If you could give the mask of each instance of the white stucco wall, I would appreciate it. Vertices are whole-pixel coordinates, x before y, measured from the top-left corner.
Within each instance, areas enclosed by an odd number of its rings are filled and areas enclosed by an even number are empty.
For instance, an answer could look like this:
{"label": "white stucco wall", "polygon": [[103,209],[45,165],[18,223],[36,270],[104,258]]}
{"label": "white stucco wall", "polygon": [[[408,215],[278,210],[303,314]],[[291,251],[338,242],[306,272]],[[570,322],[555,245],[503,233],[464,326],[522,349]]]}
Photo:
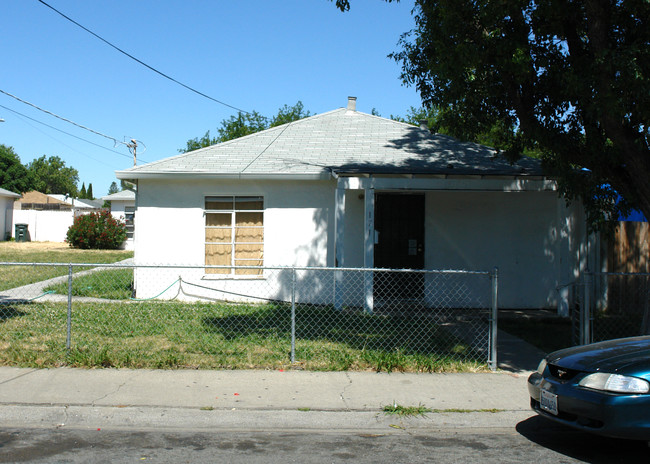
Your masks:
{"label": "white stucco wall", "polygon": [[7,237],[7,233],[13,236],[13,232],[11,230],[12,222],[13,208],[14,198],[4,196],[0,196],[0,241],[4,241]]}
{"label": "white stucco wall", "polygon": [[[116,219],[124,221],[126,217],[125,208],[128,207],[135,207],[135,200],[111,200],[111,215]],[[128,250],[134,250],[134,238],[127,238],[127,239],[121,248]]]}
{"label": "white stucco wall", "polygon": [[[572,282],[577,278],[579,269],[586,269],[594,259],[595,245],[588,240],[582,210],[578,204],[567,208],[564,200],[553,191],[479,191],[426,191],[425,198],[425,270],[444,270],[490,271],[498,267],[499,285],[499,305],[503,308],[556,308],[558,304],[558,287]],[[363,267],[363,190],[348,190],[346,194],[345,252],[343,267]],[[474,290],[479,279],[475,276],[462,277],[457,274],[444,279],[428,274],[426,284],[428,291],[446,285],[445,303],[451,307],[470,306],[481,298]],[[439,292],[433,292],[435,297],[440,297]]]}
{"label": "white stucco wall", "polygon": [[124,220],[125,216],[125,206],[134,206],[136,201],[130,201],[128,202],[116,200],[111,200],[111,214],[114,218]]}
{"label": "white stucco wall", "polygon": [[[264,266],[333,266],[333,246],[329,239],[333,232],[332,208],[334,200],[330,184],[325,182],[295,183],[248,181],[250,182],[213,181],[175,182],[150,180],[138,182],[137,226],[135,236],[135,259],[137,264],[154,264],[203,266],[205,262],[205,237],[204,198],[210,195],[260,195],[264,197]],[[222,289],[235,293],[248,295],[257,292],[267,298],[285,298],[286,286],[277,285],[277,279],[287,279],[285,271],[270,271],[266,273],[266,285],[259,286],[260,277],[241,277],[227,278],[217,275],[206,275],[200,268],[191,270],[171,269],[155,276],[153,271],[138,269],[136,285],[139,299],[154,296],[176,280],[181,272],[183,279],[203,286]],[[195,296],[223,299],[224,295],[196,287],[190,287]],[[161,298],[173,296],[170,291]],[[237,299],[235,294],[227,299]]]}
{"label": "white stucco wall", "polygon": [[[555,308],[557,304],[557,287],[574,279],[578,268],[587,266],[591,250],[586,235],[583,216],[579,207],[567,209],[555,191],[454,191],[434,190],[425,193],[425,269],[451,269],[486,271],[499,268],[499,306],[503,308]],[[203,213],[204,197],[210,195],[262,195],[264,199],[264,266],[334,266],[334,207],[336,183],[332,181],[306,182],[266,181],[217,181],[199,180],[188,182],[153,180],[139,180],[137,230],[135,237],[135,259],[138,264],[181,264],[199,266],[204,265],[205,221]],[[263,278],[204,275],[202,268],[191,270],[170,269],[164,272],[138,269],[136,278],[137,296],[142,299],[156,296],[180,277],[193,285],[184,285],[182,293],[196,297],[236,300],[252,294],[268,298],[288,299],[291,279],[287,271],[268,271]],[[340,267],[363,268],[364,190],[347,190],[345,196],[344,256]],[[426,285],[450,296],[446,303],[449,307],[475,304],[476,277],[435,281],[430,275]],[[313,302],[333,302],[333,273],[302,271],[298,277],[301,291]],[[343,304],[354,304],[363,294],[363,274],[357,273],[343,287],[346,294]],[[172,286],[161,298],[177,296],[179,286]],[[222,290],[230,293],[217,292],[202,287]]]}
{"label": "white stucco wall", "polygon": [[[563,282],[563,266],[571,266],[568,236],[563,238],[561,231],[564,214],[563,200],[559,199],[556,192],[428,192],[426,199],[426,223],[425,263],[427,268],[442,269],[490,270],[497,266],[499,281],[499,304],[505,308],[554,308],[557,303],[557,286]],[[577,231],[564,231],[573,234]]]}
{"label": "white stucco wall", "polygon": [[15,224],[23,223],[28,225],[29,240],[33,241],[41,241],[64,242],[69,228],[73,223],[74,217],[72,211],[47,211],[25,210],[14,210],[13,214],[12,233],[13,237],[15,234]]}

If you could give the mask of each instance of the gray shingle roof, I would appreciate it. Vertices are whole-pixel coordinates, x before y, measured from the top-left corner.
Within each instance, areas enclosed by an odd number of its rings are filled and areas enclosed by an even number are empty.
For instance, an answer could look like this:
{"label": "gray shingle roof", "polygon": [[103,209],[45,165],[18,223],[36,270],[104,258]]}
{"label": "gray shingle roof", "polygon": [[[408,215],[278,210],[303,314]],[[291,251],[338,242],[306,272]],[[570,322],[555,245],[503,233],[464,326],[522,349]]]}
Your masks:
{"label": "gray shingle roof", "polygon": [[21,198],[21,195],[5,189],[1,188],[0,189],[0,196],[15,198]]}
{"label": "gray shingle roof", "polygon": [[127,190],[122,191],[118,192],[102,197],[101,200],[108,201],[135,201],[136,195],[135,191]]}
{"label": "gray shingle roof", "polygon": [[126,179],[181,175],[208,175],[232,177],[273,177],[277,176],[327,178],[332,173],[458,174],[505,175],[541,175],[541,166],[537,160],[523,159],[513,166],[502,158],[495,157],[495,151],[482,145],[460,142],[450,137],[431,133],[415,126],[359,112],[341,108],[226,142],[117,172],[117,178]]}

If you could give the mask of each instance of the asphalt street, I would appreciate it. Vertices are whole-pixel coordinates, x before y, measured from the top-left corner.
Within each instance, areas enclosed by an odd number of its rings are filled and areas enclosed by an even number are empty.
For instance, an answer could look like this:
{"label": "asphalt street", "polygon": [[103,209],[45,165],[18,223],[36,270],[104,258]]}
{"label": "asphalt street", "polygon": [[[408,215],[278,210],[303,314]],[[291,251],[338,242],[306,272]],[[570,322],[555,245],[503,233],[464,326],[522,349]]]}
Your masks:
{"label": "asphalt street", "polygon": [[[115,462],[247,462],[288,462],[423,463],[427,462],[574,463],[647,462],[650,457],[646,443],[601,438],[549,423],[529,410],[526,383],[528,373],[413,374],[360,372],[147,370],[107,369],[27,369],[0,367],[0,462],[60,463]],[[385,405],[424,406],[431,412],[401,416],[384,412]]]}

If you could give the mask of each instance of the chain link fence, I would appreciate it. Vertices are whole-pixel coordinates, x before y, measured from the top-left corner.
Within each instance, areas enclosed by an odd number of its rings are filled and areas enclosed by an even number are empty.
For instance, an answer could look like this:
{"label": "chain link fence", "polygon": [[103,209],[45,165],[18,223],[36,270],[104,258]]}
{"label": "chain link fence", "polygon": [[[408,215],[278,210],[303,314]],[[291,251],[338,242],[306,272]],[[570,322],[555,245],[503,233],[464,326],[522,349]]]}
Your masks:
{"label": "chain link fence", "polygon": [[650,334],[650,274],[642,273],[585,273],[579,282],[575,283],[572,289],[575,293],[575,305],[570,312],[573,330],[573,342],[577,345],[618,338]]}
{"label": "chain link fence", "polygon": [[437,271],[389,271],[380,269],[217,267],[72,264],[0,263],[0,272],[11,277],[0,283],[0,364],[43,366],[65,365],[146,368],[303,368],[313,370],[372,369],[382,371],[434,372],[462,363],[469,368],[496,367],[496,316],[497,272]]}

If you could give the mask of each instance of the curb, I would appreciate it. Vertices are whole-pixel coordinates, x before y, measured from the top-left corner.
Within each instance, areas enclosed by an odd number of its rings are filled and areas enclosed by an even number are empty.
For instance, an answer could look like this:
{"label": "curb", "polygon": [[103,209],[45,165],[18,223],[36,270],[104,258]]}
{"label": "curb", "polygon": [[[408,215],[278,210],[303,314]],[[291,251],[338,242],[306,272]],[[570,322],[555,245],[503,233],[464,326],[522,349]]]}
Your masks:
{"label": "curb", "polygon": [[444,412],[428,413],[423,416],[401,416],[387,415],[382,412],[351,411],[246,410],[228,409],[207,410],[191,408],[145,407],[112,407],[49,405],[1,405],[0,410],[5,428],[59,428],[100,430],[161,430],[228,431],[266,431],[321,432],[348,430],[352,432],[391,433],[461,428],[481,429],[514,428],[518,423],[536,415],[531,411],[522,410],[490,412]]}

